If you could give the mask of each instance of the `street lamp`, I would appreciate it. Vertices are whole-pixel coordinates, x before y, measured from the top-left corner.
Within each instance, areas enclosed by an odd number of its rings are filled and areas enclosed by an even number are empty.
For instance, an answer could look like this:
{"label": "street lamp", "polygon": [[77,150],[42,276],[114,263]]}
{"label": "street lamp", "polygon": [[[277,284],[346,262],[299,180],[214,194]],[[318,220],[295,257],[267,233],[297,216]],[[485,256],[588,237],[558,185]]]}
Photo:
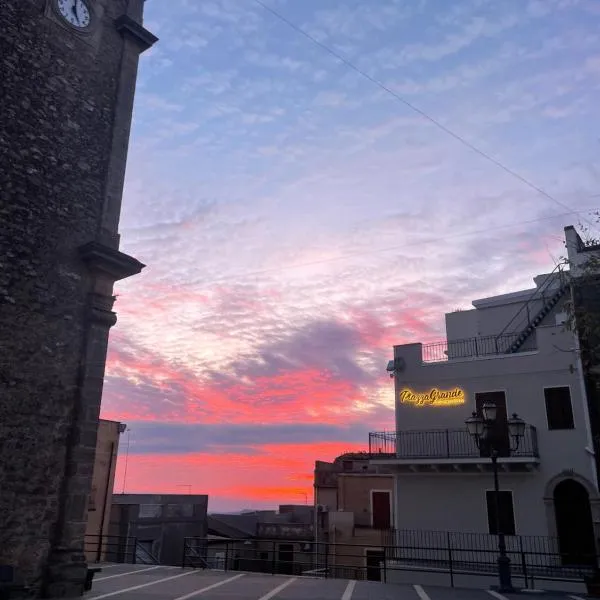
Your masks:
{"label": "street lamp", "polygon": [[[468,432],[472,437],[480,450],[486,450],[491,457],[494,479],[496,523],[496,532],[498,536],[498,543],[499,555],[497,560],[500,592],[509,592],[514,591],[511,579],[511,563],[506,551],[505,535],[501,528],[499,496],[498,461],[498,450],[495,446],[494,431],[496,429],[498,412],[496,404],[492,402],[485,402],[481,410],[481,416],[474,412],[465,422]],[[512,441],[509,445],[509,451],[515,451],[519,446],[521,438],[524,436],[526,424],[515,412],[507,422],[509,435]]]}

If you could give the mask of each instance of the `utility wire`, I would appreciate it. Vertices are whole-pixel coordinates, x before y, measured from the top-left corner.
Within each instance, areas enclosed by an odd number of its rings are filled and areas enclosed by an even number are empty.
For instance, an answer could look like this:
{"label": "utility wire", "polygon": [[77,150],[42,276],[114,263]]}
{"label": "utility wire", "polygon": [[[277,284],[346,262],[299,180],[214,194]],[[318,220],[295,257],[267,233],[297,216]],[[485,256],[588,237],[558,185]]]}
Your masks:
{"label": "utility wire", "polygon": [[[320,41],[261,0],[254,0],[258,5],[301,35],[305,37],[367,80],[374,84],[416,113],[453,138],[529,187],[547,199],[568,210],[574,212],[572,208],[530,181],[489,154],[479,148],[404,98],[380,81],[358,67],[339,53]],[[584,219],[589,226],[596,228],[589,220]]]}

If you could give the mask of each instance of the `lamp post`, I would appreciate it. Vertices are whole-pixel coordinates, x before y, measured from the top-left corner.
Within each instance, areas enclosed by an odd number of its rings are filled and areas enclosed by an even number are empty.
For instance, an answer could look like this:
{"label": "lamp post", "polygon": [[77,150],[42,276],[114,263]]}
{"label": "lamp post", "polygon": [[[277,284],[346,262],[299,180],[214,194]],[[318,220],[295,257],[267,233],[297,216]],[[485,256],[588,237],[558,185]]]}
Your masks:
{"label": "lamp post", "polygon": [[[498,545],[499,555],[497,561],[500,592],[509,592],[514,591],[511,578],[511,563],[506,551],[505,533],[502,529],[500,515],[498,464],[498,450],[495,444],[497,440],[494,435],[497,424],[498,409],[495,403],[487,402],[482,407],[481,416],[474,412],[465,422],[468,432],[474,440],[478,448],[489,452],[492,464],[494,481],[496,524],[496,532],[498,536]],[[526,424],[515,412],[507,422],[509,435],[511,439],[509,446],[509,452],[514,451],[518,448],[521,439],[524,435]]]}

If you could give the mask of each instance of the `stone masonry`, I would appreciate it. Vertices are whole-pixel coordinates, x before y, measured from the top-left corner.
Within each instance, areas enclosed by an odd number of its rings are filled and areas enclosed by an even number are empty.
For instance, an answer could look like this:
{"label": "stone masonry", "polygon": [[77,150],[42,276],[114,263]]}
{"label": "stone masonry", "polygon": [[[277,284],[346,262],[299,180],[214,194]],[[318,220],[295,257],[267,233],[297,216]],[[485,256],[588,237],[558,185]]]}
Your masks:
{"label": "stone masonry", "polygon": [[83,542],[94,459],[109,328],[115,323],[113,282],[140,272],[144,265],[119,251],[118,225],[139,55],[157,40],[142,25],[143,0],[85,0],[91,12],[90,26],[80,31],[61,18],[57,0],[0,0],[0,565],[15,565],[19,577],[32,586],[33,596],[66,597],[81,596],[86,569]]}

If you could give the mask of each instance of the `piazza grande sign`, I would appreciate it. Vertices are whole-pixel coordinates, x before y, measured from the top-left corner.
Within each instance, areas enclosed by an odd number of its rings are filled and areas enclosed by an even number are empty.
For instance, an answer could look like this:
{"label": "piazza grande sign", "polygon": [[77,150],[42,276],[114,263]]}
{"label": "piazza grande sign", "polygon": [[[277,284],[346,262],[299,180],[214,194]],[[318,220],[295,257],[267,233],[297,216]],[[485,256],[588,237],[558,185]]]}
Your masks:
{"label": "piazza grande sign", "polygon": [[417,406],[455,406],[465,404],[466,400],[466,393],[462,388],[456,388],[444,390],[436,388],[431,388],[430,390],[421,392],[406,388],[402,389],[399,395],[401,404],[411,404]]}

